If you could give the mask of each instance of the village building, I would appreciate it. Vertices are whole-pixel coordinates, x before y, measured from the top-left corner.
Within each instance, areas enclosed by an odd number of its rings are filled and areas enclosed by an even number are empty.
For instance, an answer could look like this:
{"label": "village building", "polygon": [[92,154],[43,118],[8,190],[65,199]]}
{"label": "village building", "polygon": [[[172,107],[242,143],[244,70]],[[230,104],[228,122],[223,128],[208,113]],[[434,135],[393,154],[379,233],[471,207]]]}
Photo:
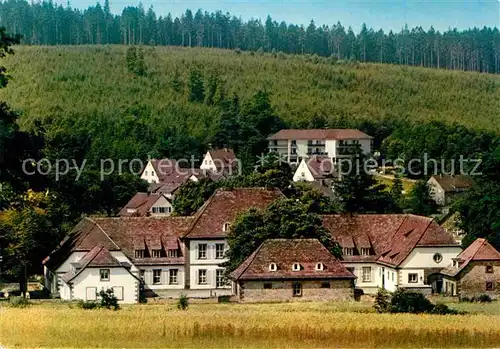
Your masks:
{"label": "village building", "polygon": [[444,287],[443,291],[446,295],[473,298],[485,294],[494,299],[500,298],[500,254],[486,239],[480,238],[475,241],[459,255],[453,261],[447,268],[442,271],[444,278]]}
{"label": "village building", "polygon": [[170,216],[173,211],[173,206],[170,199],[165,194],[153,193],[142,193],[140,192],[135,194],[124,207],[119,211],[119,216],[124,217],[133,217],[156,216]]}
{"label": "village building", "polygon": [[293,176],[293,182],[306,182],[326,196],[333,197],[334,193],[333,187],[334,181],[337,176],[332,159],[325,156],[316,156],[306,159],[302,159],[297,167]]}
{"label": "village building", "polygon": [[372,153],[372,137],[358,130],[352,129],[284,129],[268,137],[269,145],[268,144],[269,151],[277,153],[289,163],[298,163],[303,159],[311,157],[315,155],[322,156],[326,156],[336,162],[336,159],[341,158],[345,153],[346,147],[355,144],[359,145],[363,153],[368,154]]}
{"label": "village building", "polygon": [[367,294],[375,294],[380,287],[394,292],[398,287],[428,293],[440,293],[442,289],[442,278],[440,271],[452,261],[462,250],[459,244],[454,240],[453,235],[446,231],[433,220],[422,216],[399,214],[365,214],[361,215],[323,215],[323,224],[342,248],[342,262],[356,277],[356,288]]}
{"label": "village building", "polygon": [[438,205],[442,206],[446,206],[452,204],[456,199],[462,195],[473,186],[473,181],[469,177],[462,175],[433,175],[427,182],[430,188],[430,194],[433,199]]}
{"label": "village building", "polygon": [[239,300],[245,302],[260,301],[294,301],[299,300],[303,301],[320,300],[354,300],[354,282],[355,276],[345,268],[340,261],[333,256],[317,239],[270,239],[262,243],[251,256],[246,259],[230,276],[235,282],[234,292]]}
{"label": "village building", "polygon": [[233,150],[226,148],[221,149],[210,149],[205,155],[200,166],[200,170],[208,171],[214,173],[226,175],[235,175],[239,174],[240,169],[240,165],[238,160]]}

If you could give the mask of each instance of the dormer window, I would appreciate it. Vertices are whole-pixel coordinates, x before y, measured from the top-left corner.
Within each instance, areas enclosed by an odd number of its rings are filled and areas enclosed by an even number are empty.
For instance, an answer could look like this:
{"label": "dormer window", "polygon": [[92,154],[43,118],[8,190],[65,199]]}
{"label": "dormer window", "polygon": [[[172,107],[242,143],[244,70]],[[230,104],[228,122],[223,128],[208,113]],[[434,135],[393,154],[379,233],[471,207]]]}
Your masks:
{"label": "dormer window", "polygon": [[271,263],[269,266],[269,271],[277,271],[277,267],[276,263]]}
{"label": "dormer window", "polygon": [[316,265],[316,269],[317,271],[321,271],[324,270],[324,266],[323,263],[317,263]]}
{"label": "dormer window", "polygon": [[135,250],[135,258],[144,258],[145,254],[145,251],[143,250]]}
{"label": "dormer window", "polygon": [[301,265],[298,263],[294,263],[292,269],[294,271],[300,271],[301,269]]}
{"label": "dormer window", "polygon": [[347,256],[350,256],[354,255],[354,248],[350,247],[346,248],[343,249],[343,254]]}
{"label": "dormer window", "polygon": [[223,224],[223,232],[228,232],[230,227],[231,223],[227,222]]}
{"label": "dormer window", "polygon": [[370,255],[370,248],[361,248],[360,251],[360,255]]}
{"label": "dormer window", "polygon": [[173,258],[177,258],[178,256],[178,250],[176,249],[169,249],[167,253],[168,257]]}
{"label": "dormer window", "polygon": [[154,258],[160,258],[161,256],[161,249],[153,249],[155,250],[151,250],[151,256]]}

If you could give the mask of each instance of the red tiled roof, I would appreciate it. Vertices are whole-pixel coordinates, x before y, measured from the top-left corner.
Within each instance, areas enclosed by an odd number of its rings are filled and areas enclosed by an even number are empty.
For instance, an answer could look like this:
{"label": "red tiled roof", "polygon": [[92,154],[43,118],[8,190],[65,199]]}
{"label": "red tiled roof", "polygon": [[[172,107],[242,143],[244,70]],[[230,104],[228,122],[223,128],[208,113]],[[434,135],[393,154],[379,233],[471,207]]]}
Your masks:
{"label": "red tiled roof", "polygon": [[[316,239],[269,239],[264,242],[253,254],[234,271],[231,273],[231,277],[236,280],[287,279],[298,279],[313,278],[326,279],[335,278],[352,279],[356,277],[351,273]],[[299,271],[292,271],[294,263],[299,263],[301,267]],[[277,265],[277,271],[270,271],[269,267],[272,262]],[[321,262],[324,270],[316,270],[316,265]]]}
{"label": "red tiled roof", "polygon": [[450,266],[442,271],[443,274],[451,276],[456,276],[460,271],[464,270],[467,265],[472,261],[500,261],[500,252],[495,249],[486,239],[482,238],[478,238],[466,249],[456,258],[460,263],[459,267]]}
{"label": "red tiled roof", "polygon": [[169,176],[171,173],[175,172],[175,170],[178,166],[177,161],[173,159],[163,158],[165,159],[151,159],[150,162],[153,167],[155,172],[158,177],[160,182],[163,182],[164,178]]}
{"label": "red tiled roof", "polygon": [[223,149],[211,150],[208,151],[213,161],[217,168],[233,168],[238,166],[236,155],[232,149],[224,148]]}
{"label": "red tiled roof", "polygon": [[218,189],[207,201],[200,209],[196,215],[196,220],[193,226],[185,237],[190,238],[224,238],[227,233],[222,231],[224,223],[232,223],[238,215],[246,211],[251,208],[263,209],[272,202],[283,195],[279,189],[271,188],[235,188],[230,190]]}
{"label": "red tiled roof", "polygon": [[[394,214],[368,214],[364,215],[323,215],[323,224],[330,232],[335,240],[343,247],[355,248],[357,253],[352,256],[343,256],[343,260],[349,262],[359,262],[376,261],[395,266],[400,265],[415,247],[424,246],[458,246],[452,235],[440,226],[430,218],[412,215]],[[373,255],[361,255],[359,250],[363,247],[372,249]]]}
{"label": "red tiled roof", "polygon": [[313,140],[325,140],[330,139],[339,140],[362,139],[369,139],[374,138],[358,130],[354,129],[284,129],[267,138],[270,140],[298,140],[302,139]]}
{"label": "red tiled roof", "polygon": [[[139,192],[134,195],[130,200],[120,211],[118,216],[127,217],[138,217],[147,216],[151,207],[155,204],[157,200],[163,196],[162,194],[154,193],[143,193]],[[133,212],[129,212],[129,210],[136,210]],[[164,198],[168,201],[166,197]]]}
{"label": "red tiled roof", "polygon": [[463,190],[471,188],[474,182],[469,177],[461,175],[453,175],[455,176],[447,175],[433,175],[432,178],[442,187],[445,192],[454,192],[458,190]]}
{"label": "red tiled roof", "polygon": [[326,156],[314,156],[307,160],[306,159],[307,166],[310,171],[315,180],[334,177],[336,173],[333,163],[332,159]]}

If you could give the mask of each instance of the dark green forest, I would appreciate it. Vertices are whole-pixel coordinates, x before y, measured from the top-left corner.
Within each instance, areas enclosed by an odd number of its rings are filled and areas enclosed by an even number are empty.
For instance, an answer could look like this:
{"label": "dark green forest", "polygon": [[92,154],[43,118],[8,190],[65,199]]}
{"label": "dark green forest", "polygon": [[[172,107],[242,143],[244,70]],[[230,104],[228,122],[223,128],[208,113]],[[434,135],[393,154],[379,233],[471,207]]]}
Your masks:
{"label": "dark green forest", "polygon": [[166,14],[156,14],[152,8],[146,9],[141,5],[125,7],[120,15],[115,15],[110,12],[108,0],[102,5],[98,3],[83,10],[57,5],[50,1],[34,2],[30,3],[24,0],[8,0],[0,3],[0,25],[5,26],[10,33],[22,35],[24,44],[35,45],[80,45],[84,44],[167,45],[194,47],[203,47],[300,54],[316,54],[322,56],[333,56],[338,59],[463,70],[500,73],[500,33],[498,28],[473,28],[461,31],[454,29],[441,32],[431,28],[402,28],[400,32],[375,30],[364,24],[358,34],[350,28],[346,28],[340,23],[319,26],[312,21],[307,27],[284,22],[279,23],[270,17],[263,22],[255,18],[246,22],[234,15],[219,11],[212,13],[188,10],[179,18]]}

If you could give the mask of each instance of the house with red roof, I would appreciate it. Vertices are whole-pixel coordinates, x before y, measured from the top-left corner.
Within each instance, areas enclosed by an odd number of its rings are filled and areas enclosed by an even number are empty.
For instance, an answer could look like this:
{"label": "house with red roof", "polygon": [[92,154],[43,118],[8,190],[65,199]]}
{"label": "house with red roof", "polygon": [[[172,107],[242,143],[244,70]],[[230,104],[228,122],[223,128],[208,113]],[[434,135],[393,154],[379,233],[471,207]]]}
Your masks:
{"label": "house with red roof", "polygon": [[237,158],[233,150],[226,148],[221,149],[212,149],[208,150],[204,157],[200,166],[200,170],[203,170],[218,174],[227,176],[239,174],[241,169],[241,164]]}
{"label": "house with red roof", "polygon": [[444,287],[443,292],[448,295],[452,296],[467,297],[471,298],[486,294],[495,299],[500,297],[500,254],[485,238],[480,238],[475,241],[455,258],[453,258],[453,262],[445,269],[441,272],[444,276]]}
{"label": "house with red roof", "polygon": [[284,129],[268,137],[269,145],[269,151],[276,152],[289,163],[299,163],[302,159],[310,157],[314,155],[322,156],[326,156],[331,159],[336,159],[342,156],[343,149],[349,145],[358,144],[366,155],[372,152],[372,137],[356,129]]}
{"label": "house with red roof", "polygon": [[167,198],[166,194],[160,193],[144,193],[140,192],[135,194],[123,208],[119,211],[119,216],[124,217],[133,217],[156,216],[169,216],[173,211],[173,206],[171,202],[171,199]]}
{"label": "house with red roof", "polygon": [[229,275],[235,283],[235,293],[239,300],[247,302],[309,300],[354,300],[354,284],[355,276],[316,239],[270,239],[265,241],[235,270]]}
{"label": "house with red roof", "polygon": [[463,175],[435,175],[431,176],[427,182],[430,188],[430,194],[431,196],[437,204],[442,206],[449,205],[466,192],[471,189],[474,183],[470,177]]}

